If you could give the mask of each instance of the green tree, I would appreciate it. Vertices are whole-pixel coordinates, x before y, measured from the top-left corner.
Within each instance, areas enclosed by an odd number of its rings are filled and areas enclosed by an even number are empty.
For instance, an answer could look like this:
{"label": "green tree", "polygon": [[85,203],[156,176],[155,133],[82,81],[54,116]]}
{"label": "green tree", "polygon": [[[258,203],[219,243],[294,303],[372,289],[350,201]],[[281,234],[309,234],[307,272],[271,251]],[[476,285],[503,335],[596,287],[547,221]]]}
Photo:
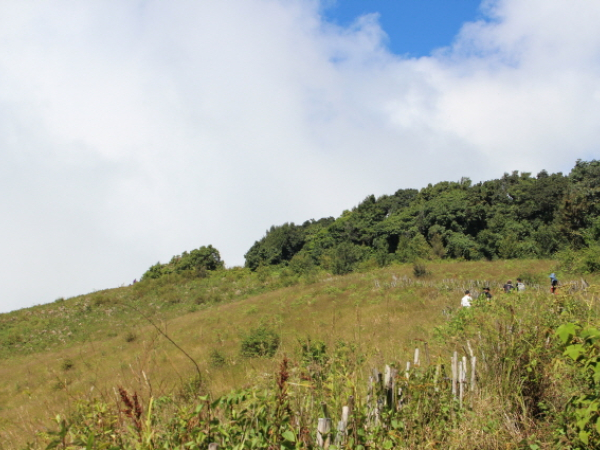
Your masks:
{"label": "green tree", "polygon": [[142,276],[142,280],[149,279],[156,279],[164,275],[172,273],[181,273],[187,271],[196,271],[202,273],[206,271],[215,271],[224,267],[224,263],[221,258],[219,251],[211,245],[203,246],[190,252],[184,252],[180,255],[173,256],[168,264],[162,264],[159,262],[149,268]]}

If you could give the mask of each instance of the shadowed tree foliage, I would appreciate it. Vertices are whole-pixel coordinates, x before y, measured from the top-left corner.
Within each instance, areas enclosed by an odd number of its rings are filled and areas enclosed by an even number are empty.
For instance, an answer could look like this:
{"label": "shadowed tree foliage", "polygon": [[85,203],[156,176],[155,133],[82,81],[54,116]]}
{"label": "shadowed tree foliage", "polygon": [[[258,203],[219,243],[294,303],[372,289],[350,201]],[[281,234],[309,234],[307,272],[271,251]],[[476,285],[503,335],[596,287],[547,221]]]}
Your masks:
{"label": "shadowed tree foliage", "polygon": [[293,223],[286,223],[280,226],[272,226],[266,234],[260,241],[256,241],[245,256],[246,266],[254,270],[261,265],[270,265],[287,264],[305,245],[320,229],[325,227],[334,222],[334,218],[330,217],[321,219],[317,221],[312,219],[303,223],[302,225],[296,225]]}

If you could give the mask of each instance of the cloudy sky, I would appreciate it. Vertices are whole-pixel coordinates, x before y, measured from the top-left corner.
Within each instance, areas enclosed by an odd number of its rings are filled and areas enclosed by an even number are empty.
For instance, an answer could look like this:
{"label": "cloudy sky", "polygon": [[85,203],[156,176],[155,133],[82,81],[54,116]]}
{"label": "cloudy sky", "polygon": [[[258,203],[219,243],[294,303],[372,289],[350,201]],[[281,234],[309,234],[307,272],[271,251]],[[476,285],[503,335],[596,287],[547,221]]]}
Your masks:
{"label": "cloudy sky", "polygon": [[577,160],[599,158],[600,134],[600,2],[585,0],[503,0],[485,2],[449,0],[362,1],[342,0],[153,0],[23,1],[11,0],[0,2],[0,312],[129,283],[157,261],[167,262],[172,255],[210,244],[218,248],[227,266],[242,265],[244,253],[273,225],[341,214],[366,197],[466,176],[476,181],[500,177],[506,170],[568,172]]}

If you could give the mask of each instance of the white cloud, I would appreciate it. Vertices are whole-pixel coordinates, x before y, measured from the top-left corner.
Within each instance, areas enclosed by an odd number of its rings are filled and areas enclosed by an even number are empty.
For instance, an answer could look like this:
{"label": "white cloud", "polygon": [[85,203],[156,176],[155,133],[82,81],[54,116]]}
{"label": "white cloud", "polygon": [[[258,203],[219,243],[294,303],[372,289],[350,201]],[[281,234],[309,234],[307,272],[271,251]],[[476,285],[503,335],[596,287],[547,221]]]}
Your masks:
{"label": "white cloud", "polygon": [[340,214],[369,194],[393,193],[397,189],[468,176],[476,180],[493,178],[512,170],[568,170],[577,158],[593,158],[598,151],[600,107],[600,5],[581,0],[508,0],[486,3],[490,20],[465,24],[452,46],[421,59],[405,59],[387,52],[376,15],[365,16],[346,29],[321,22],[318,2],[305,0],[219,0],[168,2],[134,0],[101,2],[5,2],[0,5],[0,221],[2,311],[130,282],[158,259],[164,262],[177,253],[210,244],[217,247],[228,264],[243,264],[243,254],[270,225]]}

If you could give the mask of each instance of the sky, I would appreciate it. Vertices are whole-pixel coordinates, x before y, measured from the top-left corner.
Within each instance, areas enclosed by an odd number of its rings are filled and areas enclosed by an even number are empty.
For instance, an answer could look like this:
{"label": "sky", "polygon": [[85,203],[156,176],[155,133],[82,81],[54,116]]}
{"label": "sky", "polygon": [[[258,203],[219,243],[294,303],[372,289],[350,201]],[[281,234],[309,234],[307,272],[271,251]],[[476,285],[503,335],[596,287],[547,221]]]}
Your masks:
{"label": "sky", "polygon": [[174,255],[210,244],[217,248],[228,267],[244,264],[244,254],[273,225],[339,215],[371,194],[378,196],[442,181],[495,179],[510,171],[568,173],[578,159],[598,159],[600,125],[600,3],[583,0],[492,0],[480,3],[468,0],[361,1],[339,0],[189,0],[167,2],[154,0],[22,1],[10,0],[0,3],[0,313],[129,283],[158,261],[167,262]]}

